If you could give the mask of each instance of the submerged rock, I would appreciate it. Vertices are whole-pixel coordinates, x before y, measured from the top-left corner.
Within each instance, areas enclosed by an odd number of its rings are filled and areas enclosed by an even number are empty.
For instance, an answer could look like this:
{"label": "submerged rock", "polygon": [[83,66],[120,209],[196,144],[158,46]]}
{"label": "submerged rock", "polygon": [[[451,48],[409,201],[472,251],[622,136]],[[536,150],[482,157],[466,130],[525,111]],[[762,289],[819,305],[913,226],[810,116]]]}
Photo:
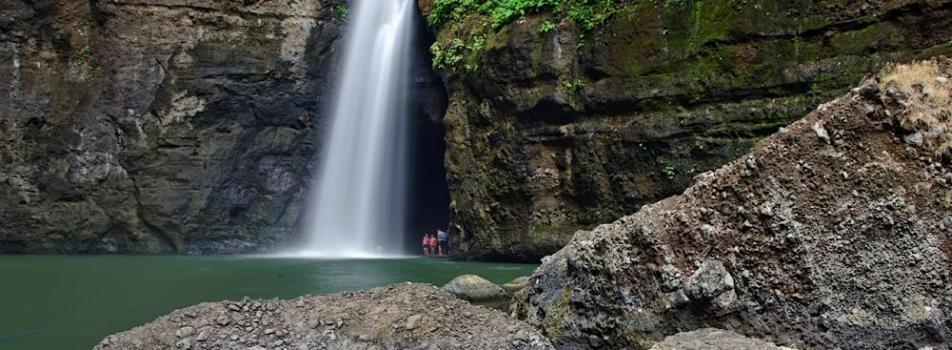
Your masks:
{"label": "submerged rock", "polygon": [[320,296],[308,296],[290,300],[248,300],[205,303],[175,311],[148,324],[103,339],[94,350],[123,349],[246,349],[251,348],[274,349],[361,349],[365,350],[390,349],[552,349],[551,344],[529,325],[507,317],[499,311],[473,306],[431,285],[406,283],[357,292]]}
{"label": "submerged rock", "polygon": [[[665,337],[684,330],[718,327],[801,349],[850,349],[945,348],[952,340],[952,265],[952,173],[951,169],[952,87],[934,78],[952,76],[952,59],[938,59],[914,64],[894,66],[786,129],[759,142],[750,153],[715,171],[699,175],[683,195],[668,198],[610,224],[577,234],[568,246],[546,259],[533,275],[531,286],[514,301],[515,314],[541,329],[561,349],[617,348],[646,349]],[[907,134],[927,135],[913,146],[905,141]]]}

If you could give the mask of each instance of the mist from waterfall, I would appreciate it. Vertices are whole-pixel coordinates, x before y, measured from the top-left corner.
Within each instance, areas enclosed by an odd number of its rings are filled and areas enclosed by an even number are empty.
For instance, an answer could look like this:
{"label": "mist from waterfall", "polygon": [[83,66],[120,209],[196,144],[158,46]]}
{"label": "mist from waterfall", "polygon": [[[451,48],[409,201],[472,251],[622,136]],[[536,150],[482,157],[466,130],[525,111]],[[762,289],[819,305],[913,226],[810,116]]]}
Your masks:
{"label": "mist from waterfall", "polygon": [[329,128],[324,136],[325,142],[304,222],[306,242],[300,254],[317,257],[342,258],[391,256],[404,254],[405,207],[408,177],[408,126],[407,122],[410,60],[416,8],[414,0],[359,0],[353,2],[348,28],[342,74],[339,79]]}

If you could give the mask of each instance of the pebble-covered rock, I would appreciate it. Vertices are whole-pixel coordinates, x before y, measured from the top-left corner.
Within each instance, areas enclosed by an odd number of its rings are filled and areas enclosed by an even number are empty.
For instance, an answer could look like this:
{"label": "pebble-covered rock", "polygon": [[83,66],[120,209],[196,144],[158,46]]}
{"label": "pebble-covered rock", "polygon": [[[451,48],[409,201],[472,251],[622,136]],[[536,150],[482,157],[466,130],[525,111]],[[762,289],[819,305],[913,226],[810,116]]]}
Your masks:
{"label": "pebble-covered rock", "polygon": [[320,296],[299,297],[293,300],[250,300],[205,303],[173,312],[145,325],[103,339],[94,350],[225,349],[356,349],[367,350],[400,349],[434,349],[449,350],[514,349],[537,350],[553,349],[550,343],[529,325],[508,317],[499,311],[472,305],[431,285],[406,283],[357,292]]}

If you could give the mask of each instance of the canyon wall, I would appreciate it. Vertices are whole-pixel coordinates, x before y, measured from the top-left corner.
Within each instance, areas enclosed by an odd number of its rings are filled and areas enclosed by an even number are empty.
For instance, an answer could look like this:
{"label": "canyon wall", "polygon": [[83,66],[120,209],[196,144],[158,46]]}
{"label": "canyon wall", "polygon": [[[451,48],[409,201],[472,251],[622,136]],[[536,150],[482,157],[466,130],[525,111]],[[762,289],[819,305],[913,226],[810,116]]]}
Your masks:
{"label": "canyon wall", "polygon": [[445,116],[447,149],[446,161],[455,227],[452,238],[457,257],[478,259],[535,260],[562,247],[576,230],[587,229],[637,211],[641,206],[681,192],[695,176],[719,166],[746,152],[755,141],[802,117],[888,62],[952,53],[952,2],[915,0],[887,1],[700,1],[631,1],[599,2],[565,1],[560,12],[544,6],[508,22],[506,8],[446,8],[446,1],[420,0],[421,8],[431,19],[438,40],[433,47],[436,63],[449,91],[449,108]]}
{"label": "canyon wall", "polygon": [[289,240],[309,181],[324,89],[344,14],[318,0],[293,1],[137,0],[115,1],[62,0],[32,1],[12,0],[0,6],[0,180],[0,252],[95,253],[232,252],[252,251]]}
{"label": "canyon wall", "polygon": [[[613,220],[684,189],[694,176],[740,156],[758,139],[795,120],[887,62],[952,53],[952,5],[947,1],[681,1],[602,1],[611,5],[610,14],[588,24],[544,8],[498,25],[478,10],[430,28],[438,39],[433,48],[450,103],[445,115],[447,181],[451,193],[452,237],[457,258],[533,260],[562,248],[573,232]],[[307,193],[330,85],[347,8],[345,1],[77,0],[13,0],[0,6],[0,253],[88,253],[241,252],[262,251],[290,241]],[[443,89],[425,72],[417,76],[414,95],[424,114],[435,120],[443,113]],[[439,4],[420,0],[424,16]]]}

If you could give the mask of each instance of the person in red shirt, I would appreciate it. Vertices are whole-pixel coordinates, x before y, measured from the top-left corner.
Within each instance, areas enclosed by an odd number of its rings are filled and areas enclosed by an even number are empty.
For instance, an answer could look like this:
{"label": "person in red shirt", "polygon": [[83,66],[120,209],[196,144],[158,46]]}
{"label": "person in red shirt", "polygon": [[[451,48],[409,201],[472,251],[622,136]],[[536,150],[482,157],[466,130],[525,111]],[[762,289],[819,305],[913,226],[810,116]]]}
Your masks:
{"label": "person in red shirt", "polygon": [[428,233],[424,233],[423,237],[422,242],[423,251],[425,256],[429,256],[431,255],[430,242],[430,236]]}

